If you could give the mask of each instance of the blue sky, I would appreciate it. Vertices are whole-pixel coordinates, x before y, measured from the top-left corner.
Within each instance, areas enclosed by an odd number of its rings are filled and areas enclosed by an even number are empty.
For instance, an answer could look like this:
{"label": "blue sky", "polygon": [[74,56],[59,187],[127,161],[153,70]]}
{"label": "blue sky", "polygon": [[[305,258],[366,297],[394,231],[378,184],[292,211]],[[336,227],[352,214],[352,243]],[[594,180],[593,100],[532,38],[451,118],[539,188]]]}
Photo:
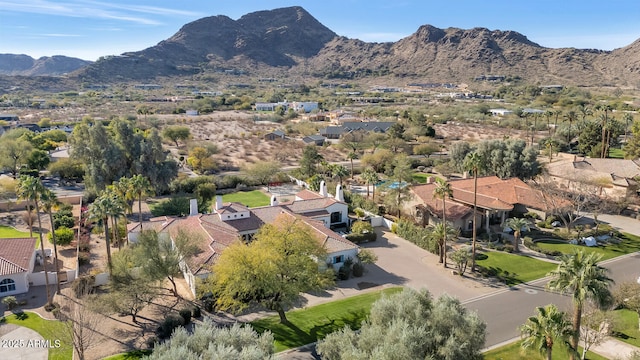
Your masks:
{"label": "blue sky", "polygon": [[100,56],[140,50],[152,46],[176,33],[182,25],[206,16],[223,15],[236,19],[249,12],[298,5],[304,7],[310,14],[339,35],[375,42],[396,41],[415,32],[420,25],[429,24],[441,28],[456,27],[465,29],[483,27],[493,30],[516,30],[542,46],[555,48],[560,47],[591,48],[610,50],[628,45],[640,38],[640,0],[491,0],[487,1],[449,0],[301,0],[295,1],[233,0],[101,0],[0,0],[0,53],[26,54],[36,58],[41,56],[66,55],[94,61]]}

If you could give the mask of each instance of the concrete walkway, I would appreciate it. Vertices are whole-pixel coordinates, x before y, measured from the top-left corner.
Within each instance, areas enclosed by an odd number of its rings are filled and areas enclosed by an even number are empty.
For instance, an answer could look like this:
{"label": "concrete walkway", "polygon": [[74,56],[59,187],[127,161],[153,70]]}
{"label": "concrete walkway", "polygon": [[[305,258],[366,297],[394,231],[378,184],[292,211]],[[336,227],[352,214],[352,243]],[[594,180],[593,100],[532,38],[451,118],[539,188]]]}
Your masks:
{"label": "concrete walkway", "polygon": [[640,348],[631,345],[611,337],[609,337],[597,346],[594,346],[589,350],[595,353],[608,359],[628,359],[636,352],[640,353]]}
{"label": "concrete walkway", "polygon": [[0,326],[0,331],[5,334],[0,337],[0,359],[27,360],[48,360],[48,348],[44,346],[44,338],[34,331],[27,328],[11,324],[4,324]]}

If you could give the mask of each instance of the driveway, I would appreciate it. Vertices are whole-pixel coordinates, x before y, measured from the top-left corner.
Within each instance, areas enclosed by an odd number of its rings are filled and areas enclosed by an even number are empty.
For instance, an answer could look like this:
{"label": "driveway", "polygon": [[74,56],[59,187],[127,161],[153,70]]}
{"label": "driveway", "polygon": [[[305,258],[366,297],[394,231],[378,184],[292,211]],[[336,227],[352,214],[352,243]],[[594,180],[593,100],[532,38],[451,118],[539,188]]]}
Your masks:
{"label": "driveway", "polygon": [[43,337],[33,330],[23,327],[11,324],[4,324],[0,326],[0,355],[0,359],[31,360],[48,360],[48,349],[44,341]]}

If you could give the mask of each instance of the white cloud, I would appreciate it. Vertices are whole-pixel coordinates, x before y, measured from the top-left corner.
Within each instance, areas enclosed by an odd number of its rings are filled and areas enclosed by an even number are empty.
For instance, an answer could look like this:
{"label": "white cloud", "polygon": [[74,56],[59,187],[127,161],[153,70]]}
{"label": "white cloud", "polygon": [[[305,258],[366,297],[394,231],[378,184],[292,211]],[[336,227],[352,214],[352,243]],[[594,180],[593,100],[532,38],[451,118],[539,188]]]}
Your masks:
{"label": "white cloud", "polygon": [[163,23],[154,17],[161,16],[177,16],[192,17],[200,15],[194,12],[150,6],[127,5],[106,3],[95,1],[78,1],[56,2],[45,0],[27,0],[19,2],[13,1],[0,1],[0,11],[41,14],[57,16],[100,19],[107,19],[146,25],[159,25]]}

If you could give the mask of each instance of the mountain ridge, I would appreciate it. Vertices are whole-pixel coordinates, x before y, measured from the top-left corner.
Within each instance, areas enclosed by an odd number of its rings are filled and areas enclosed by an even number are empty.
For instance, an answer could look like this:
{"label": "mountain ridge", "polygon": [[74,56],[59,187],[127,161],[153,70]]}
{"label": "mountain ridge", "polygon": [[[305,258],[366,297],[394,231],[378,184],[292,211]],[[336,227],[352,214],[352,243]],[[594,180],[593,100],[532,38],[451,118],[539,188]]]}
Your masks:
{"label": "mountain ridge", "polygon": [[367,42],[340,36],[322,24],[300,6],[253,12],[234,20],[224,15],[205,17],[183,25],[174,35],[146,49],[102,58],[81,68],[70,75],[84,81],[100,82],[149,81],[159,78],[177,76],[198,76],[207,72],[231,69],[258,76],[276,73],[280,76],[310,76],[326,79],[338,78],[345,79],[371,76],[401,79],[408,78],[428,81],[459,82],[469,81],[480,75],[493,74],[516,76],[531,82],[594,86],[610,85],[633,86],[640,84],[640,39],[625,47],[610,51],[572,48],[546,48],[530,40],[523,34],[510,30],[491,30],[480,27],[465,29],[451,27],[442,29],[429,25],[421,25],[414,33],[395,42]]}

